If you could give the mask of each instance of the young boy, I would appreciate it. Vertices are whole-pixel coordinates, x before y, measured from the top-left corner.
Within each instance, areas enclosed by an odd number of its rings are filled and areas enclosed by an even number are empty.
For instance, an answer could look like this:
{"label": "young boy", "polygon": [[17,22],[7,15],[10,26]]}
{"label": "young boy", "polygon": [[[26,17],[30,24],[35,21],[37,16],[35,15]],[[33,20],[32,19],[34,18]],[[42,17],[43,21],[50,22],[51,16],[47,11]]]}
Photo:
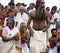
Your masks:
{"label": "young boy", "polygon": [[22,45],[22,53],[30,53],[29,49],[27,43],[28,45],[29,39],[29,34],[27,30],[27,25],[26,27],[25,23],[21,23],[20,28],[20,32]]}

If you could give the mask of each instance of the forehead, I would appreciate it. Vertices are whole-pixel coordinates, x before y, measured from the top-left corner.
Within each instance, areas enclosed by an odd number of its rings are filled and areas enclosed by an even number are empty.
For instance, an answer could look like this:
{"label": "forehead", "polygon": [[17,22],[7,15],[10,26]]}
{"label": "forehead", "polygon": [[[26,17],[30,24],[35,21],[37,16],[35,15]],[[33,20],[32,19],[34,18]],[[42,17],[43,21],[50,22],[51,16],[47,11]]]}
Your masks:
{"label": "forehead", "polygon": [[53,32],[58,32],[55,30],[53,30]]}
{"label": "forehead", "polygon": [[14,20],[10,19],[9,18],[8,23],[13,23],[13,21]]}
{"label": "forehead", "polygon": [[39,0],[40,2],[44,2],[44,0]]}

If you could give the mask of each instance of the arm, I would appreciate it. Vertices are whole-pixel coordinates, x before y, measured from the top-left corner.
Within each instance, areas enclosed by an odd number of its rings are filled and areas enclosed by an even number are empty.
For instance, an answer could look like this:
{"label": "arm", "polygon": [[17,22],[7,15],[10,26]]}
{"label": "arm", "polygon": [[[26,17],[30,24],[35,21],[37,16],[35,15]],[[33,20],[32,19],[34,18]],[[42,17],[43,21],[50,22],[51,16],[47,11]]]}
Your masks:
{"label": "arm", "polygon": [[57,45],[59,49],[60,47],[60,35],[58,35],[57,38]]}
{"label": "arm", "polygon": [[9,41],[13,39],[14,38],[8,38],[7,35],[8,34],[7,27],[5,27],[2,32],[2,40],[6,42],[7,41]]}
{"label": "arm", "polygon": [[47,27],[46,28],[48,29],[50,25],[50,19],[51,15],[47,12]]}
{"label": "arm", "polygon": [[50,48],[54,48],[56,46],[57,42],[56,41],[56,37],[51,37],[49,38]]}
{"label": "arm", "polygon": [[50,37],[49,40],[50,48],[53,48],[54,47],[54,43],[53,38]]}
{"label": "arm", "polygon": [[29,36],[28,32],[26,32],[22,35],[24,36],[24,40],[27,44],[29,41]]}
{"label": "arm", "polygon": [[7,42],[13,39],[13,38],[2,37],[2,40],[5,42]]}
{"label": "arm", "polygon": [[45,16],[46,18],[46,25],[44,29],[43,28],[43,32],[47,31],[48,27],[49,29],[50,23],[50,16],[51,16],[47,11]]}
{"label": "arm", "polygon": [[33,16],[32,17],[33,13],[30,13],[29,18],[27,23],[27,27],[28,27],[30,35],[34,36],[33,35],[33,33],[34,33],[30,25],[31,21]]}
{"label": "arm", "polygon": [[18,31],[17,35],[16,35],[12,38],[17,41],[22,38],[20,38],[20,33]]}

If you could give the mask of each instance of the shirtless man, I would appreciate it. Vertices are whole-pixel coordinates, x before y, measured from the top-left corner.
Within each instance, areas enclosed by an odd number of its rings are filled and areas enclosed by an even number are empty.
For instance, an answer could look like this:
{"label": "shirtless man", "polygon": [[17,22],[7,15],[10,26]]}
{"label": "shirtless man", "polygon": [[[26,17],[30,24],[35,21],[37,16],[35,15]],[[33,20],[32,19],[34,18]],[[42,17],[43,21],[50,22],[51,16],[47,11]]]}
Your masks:
{"label": "shirtless man", "polygon": [[59,37],[58,34],[57,30],[58,29],[54,28],[51,30],[52,35],[49,39],[50,49],[49,48],[49,53],[57,53],[57,45],[58,41],[57,43]]}
{"label": "shirtless man", "polygon": [[[39,53],[43,52],[44,53],[46,48],[46,38],[47,40],[46,35],[46,30],[49,28],[50,22],[49,23],[50,18],[50,14],[49,13],[45,11],[45,7],[44,4],[45,4],[44,0],[37,0],[36,3],[36,10],[30,13],[30,17],[27,24],[29,31],[31,35],[30,43],[30,47],[31,53]],[[32,29],[30,25],[30,24],[33,19],[33,24]]]}

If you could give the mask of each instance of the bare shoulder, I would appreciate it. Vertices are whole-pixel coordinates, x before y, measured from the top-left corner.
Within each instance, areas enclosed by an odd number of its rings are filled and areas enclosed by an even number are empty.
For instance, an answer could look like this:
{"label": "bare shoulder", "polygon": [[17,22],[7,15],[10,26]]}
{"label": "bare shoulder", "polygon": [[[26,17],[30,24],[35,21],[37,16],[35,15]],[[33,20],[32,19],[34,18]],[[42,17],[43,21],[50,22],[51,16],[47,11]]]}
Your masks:
{"label": "bare shoulder", "polygon": [[49,12],[45,11],[45,16],[47,20],[51,20],[50,19],[52,16]]}
{"label": "bare shoulder", "polygon": [[47,17],[51,17],[51,14],[47,11],[45,11]]}
{"label": "bare shoulder", "polygon": [[30,16],[34,17],[36,13],[36,10],[35,10],[31,12],[30,15]]}
{"label": "bare shoulder", "polygon": [[49,39],[49,41],[53,39],[51,36]]}

